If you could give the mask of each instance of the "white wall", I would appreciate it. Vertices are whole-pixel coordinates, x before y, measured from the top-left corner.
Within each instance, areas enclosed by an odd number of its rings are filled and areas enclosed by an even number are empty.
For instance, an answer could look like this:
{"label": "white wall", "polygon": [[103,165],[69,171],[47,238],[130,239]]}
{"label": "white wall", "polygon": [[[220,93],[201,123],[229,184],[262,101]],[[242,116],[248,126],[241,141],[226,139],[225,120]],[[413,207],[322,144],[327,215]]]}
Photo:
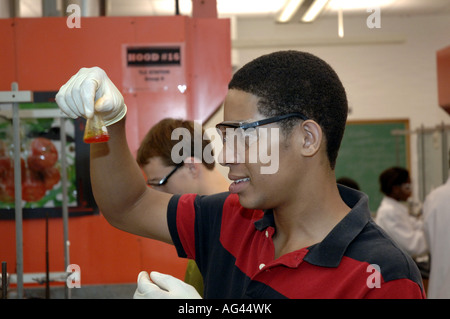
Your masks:
{"label": "white wall", "polygon": [[[270,18],[237,19],[236,33],[234,41],[233,64],[238,67],[263,54],[284,49],[294,49],[310,52],[324,59],[336,70],[346,88],[351,109],[350,120],[399,119],[409,118],[411,130],[422,126],[433,127],[441,123],[450,124],[450,116],[438,106],[436,64],[436,51],[450,45],[450,15],[385,16],[381,11],[381,29],[369,29],[365,23],[370,13],[360,16],[344,16],[345,37],[339,40],[337,33],[337,18],[324,17],[309,25],[297,23],[285,25],[275,24]],[[411,171],[417,197],[417,177],[418,173],[416,139],[413,134],[410,139]],[[214,119],[221,119],[220,111]]]}

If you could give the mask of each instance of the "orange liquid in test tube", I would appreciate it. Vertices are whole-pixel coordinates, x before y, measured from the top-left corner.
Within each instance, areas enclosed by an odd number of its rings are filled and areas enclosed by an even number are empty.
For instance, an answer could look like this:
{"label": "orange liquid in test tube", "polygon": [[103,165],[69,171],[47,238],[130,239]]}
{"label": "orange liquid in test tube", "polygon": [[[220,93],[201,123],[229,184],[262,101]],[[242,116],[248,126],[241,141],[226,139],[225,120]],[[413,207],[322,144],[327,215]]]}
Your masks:
{"label": "orange liquid in test tube", "polygon": [[85,143],[98,143],[107,142],[109,139],[109,135],[106,127],[100,115],[94,113],[93,117],[87,120],[83,139]]}

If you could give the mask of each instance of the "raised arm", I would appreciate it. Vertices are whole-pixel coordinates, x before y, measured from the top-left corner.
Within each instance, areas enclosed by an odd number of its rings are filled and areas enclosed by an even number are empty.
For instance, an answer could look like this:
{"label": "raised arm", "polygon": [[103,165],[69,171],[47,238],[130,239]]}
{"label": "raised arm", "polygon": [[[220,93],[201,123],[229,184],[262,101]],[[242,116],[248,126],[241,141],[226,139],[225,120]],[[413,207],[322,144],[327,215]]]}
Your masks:
{"label": "raised arm", "polygon": [[56,101],[62,111],[72,118],[81,117],[88,118],[93,116],[94,111],[102,115],[108,128],[110,138],[108,142],[90,144],[90,162],[91,180],[94,197],[102,213],[110,224],[130,233],[172,243],[166,219],[167,206],[171,195],[150,189],[146,184],[141,171],[131,153],[126,140],[125,125],[126,106],[122,95],[102,69],[96,67],[88,69],[83,68],[62,87],[56,96]]}

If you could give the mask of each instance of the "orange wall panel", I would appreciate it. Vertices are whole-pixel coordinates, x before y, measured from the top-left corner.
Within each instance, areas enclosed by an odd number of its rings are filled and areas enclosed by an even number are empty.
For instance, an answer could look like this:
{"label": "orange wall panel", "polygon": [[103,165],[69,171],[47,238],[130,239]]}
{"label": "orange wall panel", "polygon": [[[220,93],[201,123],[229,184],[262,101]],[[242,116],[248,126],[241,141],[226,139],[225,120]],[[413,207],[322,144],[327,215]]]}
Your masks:
{"label": "orange wall panel", "polygon": [[130,19],[116,18],[84,18],[80,29],[71,29],[66,26],[66,20],[62,18],[32,18],[28,19],[16,19],[17,57],[18,62],[17,75],[19,83],[21,89],[35,91],[55,91],[82,67],[98,66],[106,70],[112,81],[120,83],[121,75],[120,62],[121,42],[128,40],[133,34],[133,26]]}
{"label": "orange wall panel", "polygon": [[[218,86],[216,80],[220,83],[227,83],[230,81],[232,72],[231,61],[231,42],[223,41],[223,39],[230,38],[230,29],[229,20],[221,20],[219,24],[216,19],[195,19],[191,22],[196,33],[192,40],[193,50],[191,66],[193,75],[191,85],[196,88],[196,93],[192,97],[192,105],[194,106],[191,111],[190,118],[194,120],[206,121],[222,103],[227,91],[227,86]],[[205,64],[203,61],[209,61]]]}
{"label": "orange wall panel", "polygon": [[14,19],[0,19],[1,40],[0,43],[0,90],[11,90],[11,82],[17,81],[16,74],[16,63],[15,48],[14,41],[15,43],[14,30],[15,32],[14,23]]}
{"label": "orange wall panel", "polygon": [[437,51],[437,66],[438,88],[438,98],[439,104],[446,112],[450,114],[450,46]]}

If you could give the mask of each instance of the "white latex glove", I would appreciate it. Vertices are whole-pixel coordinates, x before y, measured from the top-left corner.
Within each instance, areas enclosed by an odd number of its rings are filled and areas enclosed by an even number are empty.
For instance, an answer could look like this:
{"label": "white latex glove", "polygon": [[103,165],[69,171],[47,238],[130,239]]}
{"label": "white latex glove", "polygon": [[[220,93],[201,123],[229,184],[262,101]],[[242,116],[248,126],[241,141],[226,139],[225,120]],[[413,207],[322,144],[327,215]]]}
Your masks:
{"label": "white latex glove", "polygon": [[194,287],[172,276],[153,271],[149,274],[145,271],[141,271],[138,276],[138,285],[133,297],[135,299],[202,299]]}
{"label": "white latex glove", "polygon": [[101,68],[97,67],[91,68],[81,68],[78,73],[71,77],[67,83],[62,86],[56,96],[56,101],[61,110],[68,116],[74,119],[78,117],[91,118],[94,112],[94,104],[96,113],[101,114],[106,126],[116,123],[124,117],[127,111],[122,94],[112,82]]}

